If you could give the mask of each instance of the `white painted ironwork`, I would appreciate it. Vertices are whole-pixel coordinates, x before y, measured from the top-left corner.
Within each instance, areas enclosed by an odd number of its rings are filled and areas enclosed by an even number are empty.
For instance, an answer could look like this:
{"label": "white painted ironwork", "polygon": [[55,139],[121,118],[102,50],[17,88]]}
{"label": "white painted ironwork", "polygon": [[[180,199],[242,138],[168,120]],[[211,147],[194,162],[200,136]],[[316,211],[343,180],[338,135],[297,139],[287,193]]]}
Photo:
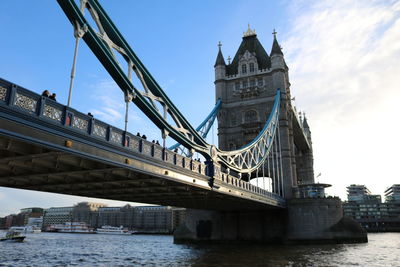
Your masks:
{"label": "white painted ironwork", "polygon": [[106,127],[100,126],[102,125],[94,124],[93,133],[93,134],[98,136],[101,137],[105,138],[106,136],[106,131],[107,131]]}
{"label": "white painted ironwork", "polygon": [[121,144],[122,142],[122,135],[121,133],[112,131],[111,134],[110,140],[113,142]]}
{"label": "white painted ironwork", "polygon": [[36,110],[37,104],[37,100],[22,94],[16,93],[15,98],[14,104],[19,107],[26,110],[31,112],[35,112]]}
{"label": "white painted ironwork", "polygon": [[0,100],[5,101],[6,101],[7,90],[8,89],[2,86],[0,86]]}
{"label": "white painted ironwork", "polygon": [[75,116],[74,115],[72,122],[72,126],[75,128],[77,128],[81,130],[87,130],[88,128],[88,121],[79,117]]}
{"label": "white painted ironwork", "polygon": [[57,121],[61,121],[62,117],[62,110],[56,108],[52,106],[46,104],[44,105],[43,114],[42,112],[43,116],[44,116]]}

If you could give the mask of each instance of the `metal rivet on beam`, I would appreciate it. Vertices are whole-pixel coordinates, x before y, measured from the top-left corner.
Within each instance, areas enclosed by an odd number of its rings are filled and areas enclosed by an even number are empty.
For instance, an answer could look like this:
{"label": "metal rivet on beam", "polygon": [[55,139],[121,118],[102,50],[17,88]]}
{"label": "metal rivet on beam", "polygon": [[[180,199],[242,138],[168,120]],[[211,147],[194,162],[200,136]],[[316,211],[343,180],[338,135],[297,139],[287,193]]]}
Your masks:
{"label": "metal rivet on beam", "polygon": [[131,164],[131,160],[127,158],[125,160],[126,165],[127,164]]}
{"label": "metal rivet on beam", "polygon": [[167,170],[163,173],[166,175],[169,175],[169,172]]}
{"label": "metal rivet on beam", "polygon": [[73,143],[71,142],[73,141],[67,140],[65,142],[65,146],[69,148],[71,148]]}
{"label": "metal rivet on beam", "polygon": [[196,179],[193,179],[193,183],[197,182],[196,181]]}

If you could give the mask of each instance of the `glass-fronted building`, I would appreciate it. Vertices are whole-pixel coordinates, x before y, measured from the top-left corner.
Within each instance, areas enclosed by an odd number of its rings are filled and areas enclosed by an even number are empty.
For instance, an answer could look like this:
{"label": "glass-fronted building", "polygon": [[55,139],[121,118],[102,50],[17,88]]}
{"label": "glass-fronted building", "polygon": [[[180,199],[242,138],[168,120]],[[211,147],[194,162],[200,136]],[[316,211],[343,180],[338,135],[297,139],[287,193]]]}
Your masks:
{"label": "glass-fronted building", "polygon": [[381,196],[372,194],[365,185],[354,185],[354,184],[347,187],[348,197],[348,201],[343,203],[344,215],[352,218],[359,222],[368,232],[383,231],[400,231],[400,203],[399,199],[400,185],[394,185],[388,188],[385,192],[386,201],[382,203]]}

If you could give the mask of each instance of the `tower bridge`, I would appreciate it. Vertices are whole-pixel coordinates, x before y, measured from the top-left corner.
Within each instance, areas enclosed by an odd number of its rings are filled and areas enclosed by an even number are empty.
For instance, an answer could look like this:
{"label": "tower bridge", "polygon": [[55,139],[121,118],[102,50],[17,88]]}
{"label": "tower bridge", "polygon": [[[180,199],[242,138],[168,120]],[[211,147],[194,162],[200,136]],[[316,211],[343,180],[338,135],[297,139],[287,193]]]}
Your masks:
{"label": "tower bridge", "polygon": [[[162,146],[127,132],[128,112],[124,131],[71,108],[69,95],[68,105],[63,105],[6,80],[0,78],[0,186],[83,196],[184,207],[188,208],[186,221],[175,233],[175,241],[200,240],[256,240],[260,241],[293,240],[365,241],[366,237],[352,222],[343,221],[340,199],[299,199],[307,194],[304,189],[318,187],[314,182],[311,133],[306,117],[299,117],[291,101],[288,69],[275,32],[270,55],[265,51],[254,30],[248,29],[234,58],[226,64],[219,44],[215,68],[216,106],[202,124],[195,129],[174,105],[130,47],[97,0],[82,0],[79,7],[74,0],[57,0],[74,28],[76,45],[70,85],[72,91],[79,42],[83,39],[124,93],[126,106],[134,102],[160,130],[164,141]],[[218,135],[219,147],[207,143],[205,138],[216,117],[218,118]],[[179,143],[169,149],[165,145],[165,138],[171,138]],[[199,152],[205,159],[204,164],[192,158],[193,152]],[[91,25],[85,16],[90,16],[95,25]],[[134,84],[133,74],[139,82]]]}

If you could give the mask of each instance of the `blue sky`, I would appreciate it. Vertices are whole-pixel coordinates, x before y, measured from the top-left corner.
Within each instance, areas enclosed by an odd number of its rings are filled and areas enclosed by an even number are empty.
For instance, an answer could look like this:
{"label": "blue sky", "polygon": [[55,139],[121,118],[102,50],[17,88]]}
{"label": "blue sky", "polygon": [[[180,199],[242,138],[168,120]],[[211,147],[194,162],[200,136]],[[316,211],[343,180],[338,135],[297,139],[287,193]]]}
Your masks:
{"label": "blue sky", "polygon": [[[319,181],[335,184],[328,193],[345,198],[345,187],[351,183],[366,184],[372,192],[380,193],[391,184],[400,182],[396,167],[400,147],[397,135],[400,127],[393,123],[398,120],[397,100],[400,96],[397,79],[400,72],[398,61],[400,54],[400,3],[393,1],[213,1],[152,1],[102,0],[101,4],[139,57],[175,104],[194,126],[198,125],[214,106],[214,66],[218,41],[222,41],[224,57],[234,56],[248,23],[256,30],[260,41],[269,53],[272,40],[271,31],[276,28],[290,72],[292,95],[296,96],[297,108],[306,112],[313,135],[315,173],[323,173]],[[0,72],[1,77],[39,93],[46,89],[57,93],[59,102],[66,103],[74,45],[72,26],[56,2],[51,0],[33,1],[20,1],[2,0],[0,4],[1,57]],[[71,106],[83,112],[91,112],[97,117],[123,129],[124,108],[123,95],[84,42],[80,43],[76,77]],[[28,206],[68,206],[87,198],[74,197],[12,189],[0,188],[0,216]],[[160,139],[159,130],[136,108],[131,106],[129,131],[145,133],[152,139]],[[123,204],[119,202],[102,201],[114,205]]]}

